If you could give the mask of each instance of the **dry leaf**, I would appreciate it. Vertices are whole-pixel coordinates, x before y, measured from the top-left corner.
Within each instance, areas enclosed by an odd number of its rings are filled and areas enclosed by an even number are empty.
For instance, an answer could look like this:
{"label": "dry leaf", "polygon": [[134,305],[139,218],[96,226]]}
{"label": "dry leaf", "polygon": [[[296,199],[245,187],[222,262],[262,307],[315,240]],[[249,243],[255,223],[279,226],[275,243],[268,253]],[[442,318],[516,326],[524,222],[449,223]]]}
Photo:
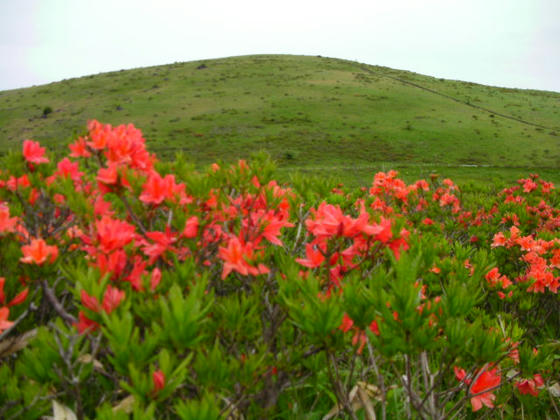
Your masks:
{"label": "dry leaf", "polygon": [[[375,385],[360,381],[357,384],[360,388],[364,390],[370,398],[374,398],[378,401],[382,401],[381,396],[381,390]],[[388,389],[392,389],[396,386],[392,386]]]}
{"label": "dry leaf", "polygon": [[19,336],[3,339],[5,340],[0,341],[0,358],[4,358],[26,347],[30,340],[34,338],[37,334],[37,329],[32,329]]}
{"label": "dry leaf", "polygon": [[229,409],[229,413],[227,417],[227,420],[244,420],[244,416],[240,413],[236,406],[225,397],[220,397],[225,401],[226,405]]}
{"label": "dry leaf", "polygon": [[551,395],[558,398],[560,397],[560,384],[558,383],[554,383],[554,384],[548,387],[548,389]]}
{"label": "dry leaf", "polygon": [[[364,408],[367,420],[375,420],[376,418],[371,399],[382,402],[380,389],[375,385],[360,381],[352,389],[348,395],[348,399],[351,409],[355,412],[361,408]],[[336,404],[321,420],[329,420],[337,415],[344,410],[343,406]],[[392,389],[396,387],[394,384],[387,389]]]}
{"label": "dry leaf", "polygon": [[358,387],[358,395],[361,402],[364,408],[366,416],[366,420],[376,420],[376,415],[372,404],[369,398],[368,394],[362,387]]}
{"label": "dry leaf", "polygon": [[129,396],[120,401],[118,404],[113,407],[112,411],[114,412],[119,411],[123,411],[128,414],[132,412],[133,411],[134,401],[134,397],[133,395],[129,395]]}
{"label": "dry leaf", "polygon": [[103,371],[104,369],[103,365],[97,359],[93,359],[93,357],[88,353],[89,354],[84,354],[80,356],[77,360],[82,363],[86,364],[91,363],[93,363],[94,368],[99,371]]}
{"label": "dry leaf", "polygon": [[77,420],[77,418],[74,412],[69,408],[59,403],[55,400],[52,401],[53,411],[53,416],[54,420]]}

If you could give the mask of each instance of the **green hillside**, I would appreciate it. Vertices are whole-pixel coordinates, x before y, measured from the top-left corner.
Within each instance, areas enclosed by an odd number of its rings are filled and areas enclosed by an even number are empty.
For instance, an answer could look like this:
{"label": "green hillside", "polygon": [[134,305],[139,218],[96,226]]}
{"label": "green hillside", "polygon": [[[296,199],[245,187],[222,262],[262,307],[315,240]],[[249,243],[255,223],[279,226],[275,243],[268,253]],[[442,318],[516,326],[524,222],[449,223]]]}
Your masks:
{"label": "green hillside", "polygon": [[[399,168],[405,176],[416,177],[435,171],[461,179],[494,177],[507,179],[531,172],[539,172],[560,181],[556,173],[560,165],[560,93],[499,88],[423,76],[414,73],[342,60],[318,57],[272,56],[249,56],[175,64],[94,75],[30,88],[0,92],[0,152],[19,146],[23,139],[32,138],[52,147],[66,143],[70,134],[83,132],[88,118],[115,124],[132,122],[144,132],[149,148],[160,156],[169,157],[181,150],[197,164],[246,157],[256,150],[266,149],[285,172],[298,167],[306,172],[341,175],[350,183],[369,182],[373,170]],[[46,106],[53,111],[44,115]]]}

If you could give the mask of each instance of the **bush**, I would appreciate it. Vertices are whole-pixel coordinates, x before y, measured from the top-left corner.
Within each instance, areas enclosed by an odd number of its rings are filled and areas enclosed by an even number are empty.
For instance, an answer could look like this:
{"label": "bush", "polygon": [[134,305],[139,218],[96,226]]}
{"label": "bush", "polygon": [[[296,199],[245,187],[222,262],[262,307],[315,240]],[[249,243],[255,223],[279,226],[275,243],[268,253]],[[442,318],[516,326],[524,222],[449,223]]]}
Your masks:
{"label": "bush", "polygon": [[311,181],[298,177],[291,188],[273,181],[274,166],[263,157],[229,166],[214,164],[203,172],[195,172],[182,156],[169,163],[158,162],[146,149],[141,132],[131,125],[114,127],[91,121],[86,135],[70,145],[71,154],[54,164],[39,143],[25,140],[22,154],[4,156],[0,178],[0,413],[3,418],[39,418],[50,413],[72,412],[79,418],[189,419],[242,418],[403,418],[447,418],[484,410],[489,418],[557,417],[557,327],[559,323],[559,197],[552,185],[532,175],[498,195],[473,191],[464,193],[450,180],[421,180],[407,186],[394,171],[376,174],[371,187],[350,191],[341,186],[316,194]]}
{"label": "bush", "polygon": [[53,112],[52,108],[49,106],[43,107],[42,118],[47,118],[48,115]]}

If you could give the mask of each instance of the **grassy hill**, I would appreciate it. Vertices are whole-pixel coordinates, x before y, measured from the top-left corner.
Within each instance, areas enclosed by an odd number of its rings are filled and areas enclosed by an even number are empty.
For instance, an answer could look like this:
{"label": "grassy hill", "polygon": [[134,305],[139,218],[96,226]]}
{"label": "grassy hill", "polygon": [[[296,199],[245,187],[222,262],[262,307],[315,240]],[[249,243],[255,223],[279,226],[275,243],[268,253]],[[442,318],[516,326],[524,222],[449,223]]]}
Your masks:
{"label": "grassy hill", "polygon": [[[52,147],[63,144],[76,133],[82,133],[89,118],[115,124],[132,122],[144,132],[150,149],[165,158],[181,150],[197,164],[246,157],[256,150],[267,149],[285,174],[296,168],[311,173],[341,175],[345,181],[352,183],[370,182],[372,171],[397,167],[407,177],[424,176],[434,171],[461,179],[509,179],[532,172],[539,172],[558,182],[560,163],[560,93],[499,88],[429,77],[405,71],[322,57],[262,55],[191,62],[100,74],[35,87],[0,92],[0,152],[19,146],[23,139],[32,138]],[[43,116],[46,107],[53,111]]]}

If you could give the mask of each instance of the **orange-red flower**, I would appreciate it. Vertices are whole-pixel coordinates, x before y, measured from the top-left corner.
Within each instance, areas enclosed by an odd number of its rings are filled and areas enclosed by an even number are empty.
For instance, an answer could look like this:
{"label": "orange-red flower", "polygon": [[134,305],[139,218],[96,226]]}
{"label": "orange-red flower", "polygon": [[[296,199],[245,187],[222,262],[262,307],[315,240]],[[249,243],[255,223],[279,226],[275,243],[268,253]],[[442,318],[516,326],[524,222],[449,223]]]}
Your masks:
{"label": "orange-red flower", "polygon": [[77,329],[80,334],[83,334],[88,332],[92,332],[98,329],[100,326],[98,323],[88,318],[87,317],[83,312],[84,311],[80,311],[79,314],[79,321],[73,325],[77,328]]}
{"label": "orange-red flower", "polygon": [[6,183],[6,187],[11,191],[15,191],[19,188],[26,188],[30,186],[31,184],[27,175],[28,174],[25,174],[20,177],[17,178],[13,176],[10,177]]}
{"label": "orange-red flower", "polygon": [[530,394],[536,397],[539,393],[539,388],[542,388],[544,385],[544,380],[540,374],[535,374],[532,379],[523,379],[515,383],[515,385],[520,393],[524,395],[525,394]]}
{"label": "orange-red flower", "polygon": [[9,308],[7,307],[4,307],[0,308],[0,333],[9,328],[13,325],[13,321],[8,321],[9,312]]}
{"label": "orange-red flower", "polygon": [[123,221],[113,219],[105,215],[101,220],[96,221],[95,226],[96,228],[95,232],[99,243],[99,250],[105,253],[109,253],[112,251],[122,248],[133,240],[136,228],[132,225]]}
{"label": "orange-red flower", "polygon": [[45,148],[41,147],[39,143],[31,140],[25,140],[23,143],[23,155],[27,162],[36,164],[47,163],[49,162],[49,159],[44,156],[45,152]]}
{"label": "orange-red flower", "polygon": [[58,249],[56,245],[49,246],[43,239],[39,238],[40,239],[33,239],[29,245],[25,245],[21,247],[24,257],[20,258],[20,261],[24,263],[41,265],[46,262],[53,263],[58,256]]}
{"label": "orange-red flower", "polygon": [[0,233],[5,232],[14,232],[18,219],[17,217],[10,218],[9,209],[8,207],[0,203]]}
{"label": "orange-red flower", "polygon": [[28,296],[29,288],[25,288],[24,290],[19,293],[8,303],[8,307],[18,305],[24,302]]}
{"label": "orange-red flower", "polygon": [[63,158],[57,165],[57,170],[54,174],[54,177],[70,178],[74,181],[79,181],[84,173],[79,171],[79,166],[78,162],[72,162],[67,158]]}
{"label": "orange-red flower", "polygon": [[325,257],[319,246],[309,243],[306,246],[306,254],[307,258],[303,259],[304,258],[297,258],[295,261],[302,265],[309,268],[314,268],[318,267],[322,264],[325,259]]}
{"label": "orange-red flower", "polygon": [[147,204],[159,204],[167,199],[174,200],[175,195],[183,192],[185,188],[185,184],[176,184],[174,175],[169,174],[162,178],[157,172],[152,171],[143,187],[143,191],[139,198],[142,201]]}
{"label": "orange-red flower", "polygon": [[[351,330],[351,329],[355,330],[354,335],[352,339],[352,345],[360,344],[357,351],[359,355],[361,354],[367,339],[365,331],[359,328],[354,326],[353,320],[345,313],[342,320],[341,325],[337,328],[345,333]],[[380,335],[380,333],[377,322],[374,320],[370,323],[369,328],[371,332],[378,336]]]}
{"label": "orange-red flower", "polygon": [[76,141],[75,143],[69,145],[69,147],[72,152],[69,157],[90,157],[91,155],[92,154],[88,151],[86,143],[84,138],[83,137],[79,137]]}
{"label": "orange-red flower", "polygon": [[230,272],[236,271],[243,275],[253,275],[264,274],[269,271],[267,267],[262,264],[258,264],[255,268],[251,263],[255,257],[254,253],[255,249],[253,243],[244,243],[235,236],[231,236],[226,247],[219,247],[219,257],[224,261],[224,265],[221,278],[225,279]]}
{"label": "orange-red flower", "polygon": [[[471,403],[473,412],[478,411],[484,405],[490,408],[494,407],[493,402],[496,398],[492,391],[500,385],[501,381],[501,376],[495,372],[497,372],[497,367],[489,371],[487,369],[481,373],[477,374],[475,382],[471,385],[469,395],[471,395]],[[465,370],[456,366],[454,368],[455,375],[458,380],[469,385],[471,384],[471,380],[466,374]],[[483,392],[487,390],[489,392]]]}
{"label": "orange-red flower", "polygon": [[118,178],[118,174],[116,165],[110,165],[109,167],[105,168],[100,168],[98,171],[97,180],[101,183],[108,185],[112,185],[117,183]]}
{"label": "orange-red flower", "polygon": [[83,306],[90,310],[94,312],[98,312],[101,310],[101,306],[97,298],[88,294],[85,290],[81,290],[81,299]]}
{"label": "orange-red flower", "polygon": [[154,372],[152,376],[154,388],[153,387],[153,392],[156,393],[163,389],[165,385],[165,374],[160,370],[158,370]]}
{"label": "orange-red flower", "polygon": [[183,231],[181,235],[182,236],[186,238],[192,238],[196,237],[198,233],[199,223],[197,216],[192,216],[186,221],[184,230]]}
{"label": "orange-red flower", "polygon": [[471,403],[473,411],[478,411],[484,405],[490,408],[494,408],[493,402],[496,397],[491,391],[485,393],[484,391],[495,388],[500,385],[501,381],[500,375],[496,374],[497,368],[490,370],[491,371],[486,370],[480,374],[470,389],[470,394],[474,395],[471,399]]}
{"label": "orange-red flower", "polygon": [[125,298],[125,292],[118,289],[109,285],[108,285],[104,295],[103,300],[102,306],[106,313],[109,314],[120,305],[121,301]]}

